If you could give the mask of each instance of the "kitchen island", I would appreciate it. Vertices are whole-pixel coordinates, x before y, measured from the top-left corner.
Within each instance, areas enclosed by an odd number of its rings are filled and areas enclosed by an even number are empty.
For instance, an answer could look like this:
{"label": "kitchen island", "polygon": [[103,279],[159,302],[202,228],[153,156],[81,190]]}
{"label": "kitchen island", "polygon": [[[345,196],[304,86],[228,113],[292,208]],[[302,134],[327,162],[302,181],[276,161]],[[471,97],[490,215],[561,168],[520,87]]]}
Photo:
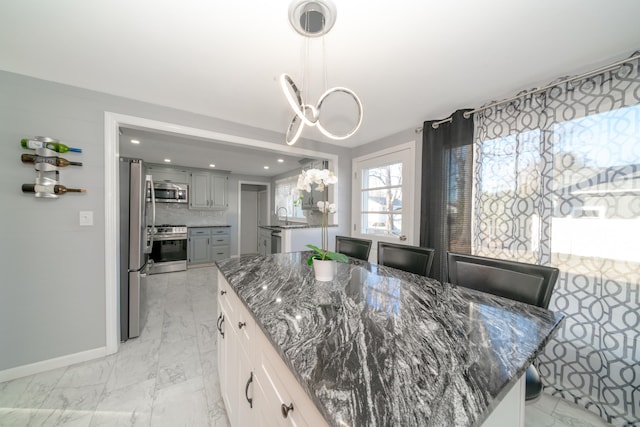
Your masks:
{"label": "kitchen island", "polygon": [[[562,316],[546,310],[370,263],[354,260],[349,264],[338,264],[336,279],[331,282],[316,282],[311,268],[306,263],[309,253],[296,252],[266,256],[249,256],[219,261],[219,361],[221,365],[221,388],[232,425],[247,425],[252,412],[259,425],[289,425],[378,426],[481,426],[499,406],[516,407],[515,418],[522,421],[522,378],[527,367],[548,341],[562,320]],[[267,404],[278,405],[278,421],[267,415]],[[515,404],[500,401],[515,394]],[[300,395],[305,399],[294,405],[293,400]],[[246,372],[234,376],[242,366]],[[229,344],[238,343],[230,353]]]}
{"label": "kitchen island", "polygon": [[[260,239],[259,246],[268,246],[266,250],[258,251],[263,255],[268,255],[272,253],[304,251],[309,250],[306,244],[312,244],[321,247],[321,225],[295,224],[288,225],[279,225],[259,226],[260,233],[265,232],[265,235],[261,234]],[[272,232],[276,232],[281,240],[279,251],[264,244],[266,237],[270,236]],[[335,237],[340,233],[337,225],[328,225],[329,239],[329,250],[334,250],[335,244]]]}

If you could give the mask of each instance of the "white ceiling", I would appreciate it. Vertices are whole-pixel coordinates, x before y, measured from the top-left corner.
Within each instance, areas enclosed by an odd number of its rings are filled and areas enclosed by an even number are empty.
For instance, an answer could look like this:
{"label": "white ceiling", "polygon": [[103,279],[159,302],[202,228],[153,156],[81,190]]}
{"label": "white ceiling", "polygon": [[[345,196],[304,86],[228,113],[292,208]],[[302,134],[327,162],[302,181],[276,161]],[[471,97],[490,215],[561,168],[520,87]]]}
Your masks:
{"label": "white ceiling", "polygon": [[[353,147],[408,129],[419,127],[424,120],[447,117],[455,109],[478,106],[489,101],[506,98],[524,89],[538,87],[563,76],[582,73],[629,56],[640,47],[640,0],[470,0],[444,1],[408,0],[393,2],[370,0],[336,0],[337,22],[324,39],[328,86],[347,86],[357,93],[364,104],[364,119],[360,131],[347,141],[330,141],[314,129],[305,129],[303,137]],[[171,107],[283,133],[293,116],[280,90],[276,77],[287,71],[300,85],[305,39],[293,30],[288,21],[289,0],[101,0],[12,0],[0,2],[0,69]],[[321,95],[312,83],[324,81],[321,39],[310,39],[310,101]]]}
{"label": "white ceiling", "polygon": [[[121,128],[119,138],[119,154],[124,157],[141,158],[147,162],[175,166],[186,166],[253,176],[270,177],[301,169],[302,165],[313,159],[306,157],[285,154],[281,152],[277,153],[267,149],[249,148],[245,146],[218,141],[213,142],[203,138],[187,137],[183,135],[128,128]],[[139,141],[134,145],[131,140]],[[164,160],[169,158],[170,162]]]}

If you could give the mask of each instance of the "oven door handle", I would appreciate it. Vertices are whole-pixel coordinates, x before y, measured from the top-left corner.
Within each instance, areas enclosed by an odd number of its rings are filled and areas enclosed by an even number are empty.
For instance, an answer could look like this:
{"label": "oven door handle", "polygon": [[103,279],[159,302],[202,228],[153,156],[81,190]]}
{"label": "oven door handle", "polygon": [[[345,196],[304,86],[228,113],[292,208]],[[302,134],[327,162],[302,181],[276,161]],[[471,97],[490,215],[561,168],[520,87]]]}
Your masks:
{"label": "oven door handle", "polygon": [[168,241],[183,240],[187,240],[187,235],[185,234],[164,235],[160,235],[156,234],[154,240],[157,241]]}

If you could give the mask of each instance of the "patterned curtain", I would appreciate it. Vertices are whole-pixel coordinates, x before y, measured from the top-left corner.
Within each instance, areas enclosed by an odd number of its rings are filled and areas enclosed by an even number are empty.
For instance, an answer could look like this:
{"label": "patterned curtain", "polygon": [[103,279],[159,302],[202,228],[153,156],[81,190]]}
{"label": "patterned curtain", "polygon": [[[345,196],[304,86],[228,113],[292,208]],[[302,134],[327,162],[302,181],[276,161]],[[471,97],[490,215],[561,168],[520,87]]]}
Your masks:
{"label": "patterned curtain", "polygon": [[540,370],[547,393],[560,396],[583,406],[616,426],[640,425],[640,61],[635,59],[615,70],[580,81],[555,86],[547,91],[477,113],[474,118],[475,161],[472,253],[480,255],[555,266],[561,271],[549,308],[567,315],[564,325],[540,357]]}

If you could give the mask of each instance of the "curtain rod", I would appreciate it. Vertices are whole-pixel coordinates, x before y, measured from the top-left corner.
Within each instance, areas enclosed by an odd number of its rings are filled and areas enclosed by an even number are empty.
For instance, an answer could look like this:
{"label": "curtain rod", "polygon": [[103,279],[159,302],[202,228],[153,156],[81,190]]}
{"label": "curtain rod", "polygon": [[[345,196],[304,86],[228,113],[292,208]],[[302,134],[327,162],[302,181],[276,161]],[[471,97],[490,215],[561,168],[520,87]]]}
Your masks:
{"label": "curtain rod", "polygon": [[[507,99],[500,101],[493,102],[485,106],[479,107],[467,112],[463,113],[463,118],[470,118],[473,113],[480,111],[482,111],[495,106],[507,103],[520,98],[539,93],[548,89],[554,87],[570,82],[590,77],[615,68],[634,60],[640,58],[640,53],[631,56],[631,57],[580,75],[564,79],[558,82],[553,83],[539,89],[534,89]],[[440,124],[447,123],[452,121],[452,117],[450,117],[439,121],[432,123],[432,128],[437,129]],[[423,131],[422,127],[415,129],[416,133]]]}

